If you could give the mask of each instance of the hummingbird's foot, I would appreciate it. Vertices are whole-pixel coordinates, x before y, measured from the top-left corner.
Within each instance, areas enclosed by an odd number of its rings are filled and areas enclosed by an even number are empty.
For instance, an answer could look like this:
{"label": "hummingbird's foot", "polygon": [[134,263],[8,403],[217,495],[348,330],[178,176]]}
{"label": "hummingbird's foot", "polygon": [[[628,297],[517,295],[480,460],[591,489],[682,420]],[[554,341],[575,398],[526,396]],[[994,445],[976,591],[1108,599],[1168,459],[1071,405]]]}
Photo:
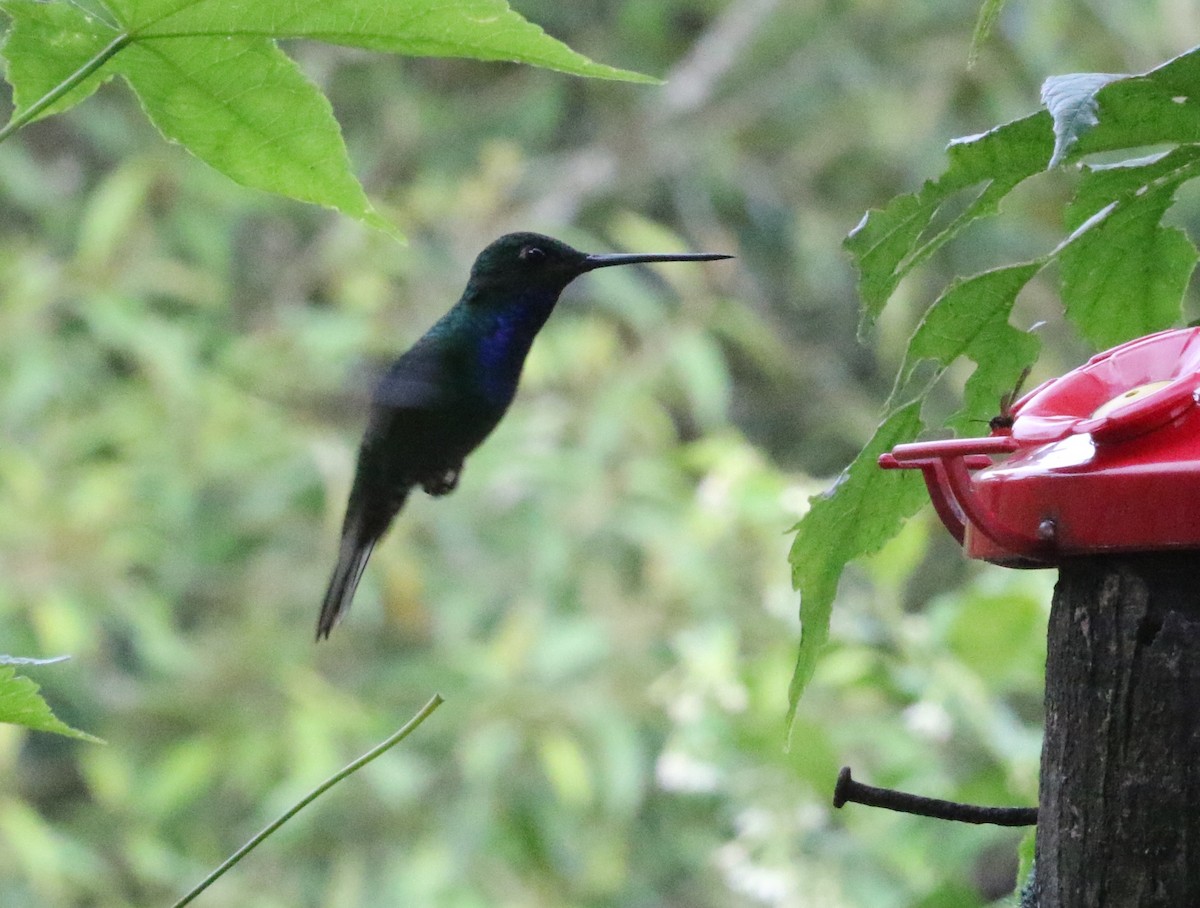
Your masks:
{"label": "hummingbird's foot", "polygon": [[462,471],[462,465],[461,464],[448,470],[440,476],[429,477],[422,481],[422,487],[429,496],[439,497],[447,494],[456,488]]}

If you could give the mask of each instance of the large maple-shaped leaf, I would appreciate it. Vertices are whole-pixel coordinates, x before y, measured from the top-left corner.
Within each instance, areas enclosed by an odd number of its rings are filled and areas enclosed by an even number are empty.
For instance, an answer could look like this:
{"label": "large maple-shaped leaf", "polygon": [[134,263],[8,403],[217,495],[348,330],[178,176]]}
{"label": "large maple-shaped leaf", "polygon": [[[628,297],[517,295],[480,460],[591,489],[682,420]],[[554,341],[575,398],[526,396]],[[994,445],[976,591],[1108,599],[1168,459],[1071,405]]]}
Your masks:
{"label": "large maple-shaped leaf", "polygon": [[161,133],[241,184],[337,209],[381,229],[392,228],[373,208],[350,169],[348,155],[328,101],[276,44],[279,39],[307,39],[392,53],[522,62],[582,76],[649,82],[649,77],[599,64],[575,52],[514,12],[504,0],[107,0],[88,8],[61,0],[0,0],[0,8],[13,21],[2,49],[16,108],[0,139],[31,120],[63,111],[87,97],[100,84],[118,74],[128,83]]}

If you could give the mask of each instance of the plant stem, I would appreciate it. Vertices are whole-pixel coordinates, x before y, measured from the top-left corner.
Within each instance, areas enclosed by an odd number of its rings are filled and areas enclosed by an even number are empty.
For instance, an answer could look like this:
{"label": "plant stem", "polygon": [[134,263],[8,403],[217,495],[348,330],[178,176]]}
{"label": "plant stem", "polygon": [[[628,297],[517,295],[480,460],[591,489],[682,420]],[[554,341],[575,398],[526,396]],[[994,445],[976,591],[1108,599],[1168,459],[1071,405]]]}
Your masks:
{"label": "plant stem", "polygon": [[31,105],[13,116],[11,120],[0,130],[0,143],[19,129],[39,116],[46,109],[76,87],[96,71],[134,39],[134,35],[128,31],[120,34],[74,72]]}
{"label": "plant stem", "polygon": [[319,785],[277,819],[258,833],[215,869],[199,884],[171,907],[182,908],[189,903],[298,812],[331,787],[368,764],[405,738],[444,702],[441,694],[435,694],[422,709],[409,720],[405,725],[384,741],[343,768]]}

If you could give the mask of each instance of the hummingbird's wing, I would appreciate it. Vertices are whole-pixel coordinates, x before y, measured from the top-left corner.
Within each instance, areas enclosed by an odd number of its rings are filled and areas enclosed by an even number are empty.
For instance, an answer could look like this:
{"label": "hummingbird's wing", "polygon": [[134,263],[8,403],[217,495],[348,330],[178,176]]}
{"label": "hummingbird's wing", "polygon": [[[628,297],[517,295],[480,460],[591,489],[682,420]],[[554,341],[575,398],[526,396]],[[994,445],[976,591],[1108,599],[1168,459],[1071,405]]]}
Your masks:
{"label": "hummingbird's wing", "polygon": [[380,379],[372,394],[372,411],[383,410],[403,411],[408,410],[434,410],[443,404],[447,389],[453,385],[451,371],[447,363],[447,351],[420,342],[399,358]]}
{"label": "hummingbird's wing", "polygon": [[403,411],[425,411],[437,409],[439,402],[445,395],[433,376],[405,375],[396,376],[389,372],[380,383],[373,393],[371,402],[372,418],[376,417],[376,411],[384,411],[378,414],[382,418],[387,418],[392,413]]}
{"label": "hummingbird's wing", "polygon": [[373,393],[368,421],[361,444],[355,487],[362,486],[361,492],[385,504],[397,487],[408,488],[423,481],[432,473],[441,473],[447,465],[441,464],[446,448],[446,425],[454,423],[455,403],[440,379],[438,365],[401,360],[380,382]]}

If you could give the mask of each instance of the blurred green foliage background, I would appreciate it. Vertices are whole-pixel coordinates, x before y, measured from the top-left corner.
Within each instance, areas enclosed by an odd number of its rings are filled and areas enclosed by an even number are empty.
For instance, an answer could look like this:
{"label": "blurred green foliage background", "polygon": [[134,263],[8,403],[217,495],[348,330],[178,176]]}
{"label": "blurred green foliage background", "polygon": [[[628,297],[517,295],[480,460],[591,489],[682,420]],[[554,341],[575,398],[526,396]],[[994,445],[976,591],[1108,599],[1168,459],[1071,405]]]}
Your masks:
{"label": "blurred green foliage background", "polygon": [[[913,319],[902,305],[888,312],[868,347],[857,345],[854,281],[838,243],[865,210],[939,172],[944,142],[1031,111],[1049,73],[1143,70],[1200,40],[1193,2],[1010,1],[974,69],[965,69],[977,0],[811,2],[680,0],[521,0],[516,8],[592,58],[667,77],[664,88],[591,82],[516,66],[389,58],[313,45],[288,48],[331,98],[368,192],[411,239],[406,248],[333,214],[240,189],[158,138],[126,91],[113,84],[71,114],[29,126],[0,149],[0,652],[74,656],[70,664],[28,669],[63,720],[108,740],[105,747],[0,726],[0,904],[16,906],[167,905],[316,782],[396,728],[437,690],[449,701],[410,740],[301,815],[196,903],[214,906],[773,906],[969,908],[1004,898],[1013,886],[1019,835],[827,805],[840,764],[864,780],[988,804],[1036,801],[1044,627],[1053,576],[966,565],[928,513],[842,583],[833,636],[785,752],[786,691],[799,630],[786,562],[788,526],[868,437]],[[547,231],[589,251],[698,249],[736,253],[737,263],[596,274],[575,284],[535,346],[516,405],[447,499],[415,497],[371,562],[350,619],[321,647],[311,642],[373,376],[457,298],[473,255],[502,231]],[[1060,235],[1061,173],[941,254],[903,293],[923,301],[949,277],[1044,248]],[[1048,285],[1026,292],[1021,317],[1047,318],[1045,374],[1071,367],[1087,352],[1061,323]]]}

